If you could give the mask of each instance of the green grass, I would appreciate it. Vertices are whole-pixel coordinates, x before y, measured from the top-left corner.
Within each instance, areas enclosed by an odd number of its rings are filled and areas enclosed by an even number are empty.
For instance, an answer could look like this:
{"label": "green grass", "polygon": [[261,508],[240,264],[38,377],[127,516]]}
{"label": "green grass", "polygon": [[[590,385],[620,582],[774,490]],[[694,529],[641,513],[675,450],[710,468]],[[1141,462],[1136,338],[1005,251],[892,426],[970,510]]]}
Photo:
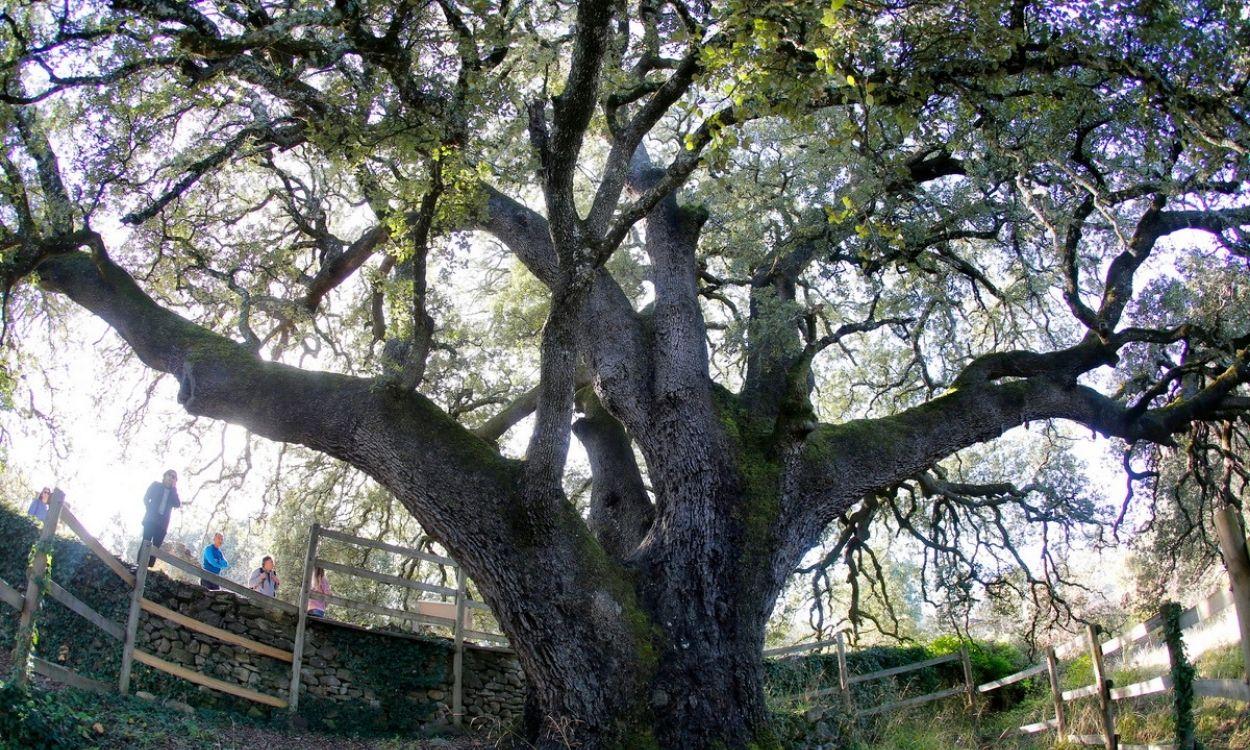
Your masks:
{"label": "green grass", "polygon": [[1199,676],[1203,678],[1214,679],[1237,679],[1241,677],[1243,666],[1241,652],[1234,644],[1226,647],[1211,650],[1202,655],[1197,661],[1196,665]]}
{"label": "green grass", "polygon": [[[1245,750],[1250,747],[1250,704],[1212,698],[1198,698],[1195,719],[1198,739],[1208,748],[1228,748],[1232,750]],[[1196,660],[1198,678],[1217,679],[1240,679],[1243,673],[1243,664],[1240,649],[1235,645],[1210,650]]]}
{"label": "green grass", "polygon": [[[848,750],[958,750],[969,748],[1004,750],[1075,750],[1075,746],[1058,741],[1051,732],[1023,738],[1014,732],[1017,727],[1054,717],[1053,701],[1044,679],[1036,680],[1020,702],[998,711],[983,711],[979,718],[966,711],[960,697],[900,712],[861,727],[861,740]],[[1205,750],[1250,750],[1250,705],[1220,699],[1198,698],[1194,709],[1198,738]],[[1117,729],[1123,744],[1172,743],[1174,724],[1170,695],[1162,694],[1117,702]],[[1241,653],[1235,645],[1209,651],[1195,661],[1200,678],[1238,679],[1242,672]],[[1065,705],[1069,732],[1096,735],[1100,727],[1096,700],[1089,697]],[[1061,682],[1064,689],[1083,687],[1093,682],[1089,658],[1079,658],[1066,662]],[[1118,667],[1110,675],[1116,685],[1125,686],[1164,674],[1161,668]]]}

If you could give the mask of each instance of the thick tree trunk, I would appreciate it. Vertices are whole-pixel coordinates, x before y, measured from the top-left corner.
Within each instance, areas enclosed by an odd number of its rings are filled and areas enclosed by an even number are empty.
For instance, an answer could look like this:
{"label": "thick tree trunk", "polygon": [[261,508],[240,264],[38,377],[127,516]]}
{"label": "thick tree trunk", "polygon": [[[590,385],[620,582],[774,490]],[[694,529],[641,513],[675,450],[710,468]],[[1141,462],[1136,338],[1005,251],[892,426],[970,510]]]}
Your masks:
{"label": "thick tree trunk", "polygon": [[571,505],[566,508],[570,530],[519,555],[486,559],[470,550],[451,550],[463,560],[515,646],[531,690],[525,729],[527,742],[539,748],[700,750],[771,746],[763,701],[761,652],[764,623],[772,599],[746,587],[728,543],[709,557],[707,548],[665,545],[663,553],[633,568],[614,562],[580,521]]}
{"label": "thick tree trunk", "polygon": [[[773,746],[763,695],[762,643],[769,599],[736,587],[739,581],[724,581],[725,565],[718,570],[692,563],[677,569],[657,565],[630,572],[607,563],[601,579],[546,577],[550,585],[530,579],[524,590],[508,591],[503,602],[492,601],[513,638],[533,692],[527,720],[527,740],[539,748],[662,748],[666,750],[702,750]],[[636,585],[635,597],[616,587],[625,581]],[[540,597],[556,597],[560,603],[554,607]]]}
{"label": "thick tree trunk", "polygon": [[762,606],[758,598],[719,584],[713,571],[692,566],[661,578],[644,587],[643,595],[656,622],[662,625],[664,640],[657,672],[650,685],[649,699],[658,743],[663,748],[734,748],[770,745],[768,724],[763,695],[762,649],[765,619],[758,616]]}
{"label": "thick tree trunk", "polygon": [[1226,423],[1221,430],[1221,445],[1224,454],[1219,501],[1214,510],[1214,519],[1220,552],[1229,575],[1241,638],[1240,643],[1243,661],[1243,682],[1250,682],[1250,551],[1248,547],[1242,512],[1233,484],[1236,476],[1236,454],[1231,425]]}
{"label": "thick tree trunk", "polygon": [[[540,747],[702,749],[774,746],[764,705],[762,651],[766,621],[792,562],[777,561],[785,546],[777,513],[780,471],[750,447],[738,429],[724,430],[736,417],[726,410],[724,421],[693,419],[684,411],[660,420],[666,438],[651,444],[662,447],[646,454],[656,497],[652,530],[632,554],[610,554],[567,502],[555,534],[535,540],[532,558],[493,563],[489,570],[468,566],[516,647],[534,692],[528,723],[529,741]],[[605,541],[623,543],[626,535],[612,532]],[[470,558],[481,554],[480,550],[452,551]],[[617,439],[613,448],[626,450],[628,441]]]}
{"label": "thick tree trunk", "polygon": [[762,693],[761,639],[749,632],[757,629],[733,616],[712,622],[677,604],[664,608],[671,617],[663,634],[655,627],[659,648],[643,651],[632,669],[621,668],[621,663],[595,658],[600,646],[564,629],[565,624],[556,624],[541,636],[543,653],[577,654],[575,669],[555,659],[523,659],[528,680],[534,685],[525,728],[528,742],[540,748],[627,749],[702,750],[773,746]]}

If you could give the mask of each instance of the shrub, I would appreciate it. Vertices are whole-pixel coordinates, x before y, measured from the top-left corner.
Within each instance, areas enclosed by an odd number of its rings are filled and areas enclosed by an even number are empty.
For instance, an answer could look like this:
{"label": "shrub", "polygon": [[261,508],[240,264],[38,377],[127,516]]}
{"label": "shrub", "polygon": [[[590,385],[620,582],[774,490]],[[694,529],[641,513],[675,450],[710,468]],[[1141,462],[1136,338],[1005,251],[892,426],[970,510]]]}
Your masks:
{"label": "shrub", "polygon": [[10,683],[0,686],[0,748],[29,748],[33,750],[75,748],[83,745],[90,729],[87,717],[79,712],[74,706],[57,700],[44,692],[21,688]]}

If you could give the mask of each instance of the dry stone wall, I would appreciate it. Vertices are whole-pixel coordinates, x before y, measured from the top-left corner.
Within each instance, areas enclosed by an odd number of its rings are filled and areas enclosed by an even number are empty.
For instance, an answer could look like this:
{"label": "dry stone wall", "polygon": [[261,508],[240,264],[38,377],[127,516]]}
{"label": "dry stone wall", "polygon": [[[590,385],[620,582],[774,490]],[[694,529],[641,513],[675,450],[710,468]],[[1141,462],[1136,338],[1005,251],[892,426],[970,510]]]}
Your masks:
{"label": "dry stone wall", "polygon": [[[344,627],[309,617],[301,678],[301,712],[313,725],[349,726],[367,718],[369,724],[389,729],[417,723],[443,723],[449,719],[452,700],[452,644],[445,639]],[[140,624],[139,648],[214,677],[286,699],[290,680],[290,664],[176,626],[166,619],[145,614]],[[207,591],[197,586],[173,581],[159,574],[149,578],[149,598],[191,618],[290,652],[296,623],[296,615],[265,608],[226,591]],[[525,680],[512,655],[466,646],[463,695],[467,717],[507,723],[521,716]],[[202,702],[229,703],[238,701],[223,694],[200,690]]]}
{"label": "dry stone wall", "polygon": [[[300,713],[312,726],[357,732],[409,730],[450,721],[454,648],[449,639],[344,626],[309,618],[301,683]],[[158,616],[142,612],[137,648],[212,677],[287,699],[291,665],[195,632]],[[297,616],[263,607],[227,591],[212,591],[153,571],[148,578],[146,597],[170,609],[222,629],[290,652]],[[524,696],[524,677],[511,653],[465,645],[463,696],[466,716],[478,724],[507,725],[520,718]],[[44,603],[37,654],[110,684],[117,679],[122,645],[50,599]],[[53,556],[53,579],[105,616],[124,626],[130,590],[78,542],[59,538]],[[271,710],[254,703],[200,687],[136,663],[132,689],[190,705],[238,710],[256,715]],[[24,518],[0,508],[0,577],[19,582],[37,530]],[[14,618],[0,618],[0,647],[11,647]]]}

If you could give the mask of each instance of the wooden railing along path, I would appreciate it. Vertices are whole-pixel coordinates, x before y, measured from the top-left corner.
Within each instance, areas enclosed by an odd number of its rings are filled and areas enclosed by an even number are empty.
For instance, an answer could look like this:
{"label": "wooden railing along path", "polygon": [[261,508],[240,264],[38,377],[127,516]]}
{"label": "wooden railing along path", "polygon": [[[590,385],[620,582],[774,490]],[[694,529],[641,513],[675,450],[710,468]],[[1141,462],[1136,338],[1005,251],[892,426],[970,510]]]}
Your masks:
{"label": "wooden railing along path", "polygon": [[[472,629],[468,609],[490,610],[486,604],[468,599],[466,577],[462,568],[451,558],[312,526],[298,606],[259,593],[143,541],[139,551],[139,561],[153,557],[196,578],[204,579],[257,605],[297,616],[291,652],[200,621],[145,597],[148,569],[142,564],[134,574],[90,534],[64,503],[64,492],[54,491],[28,567],[25,593],[0,578],[0,603],[17,611],[19,619],[14,650],[13,680],[19,684],[27,681],[31,670],[63,684],[98,692],[128,693],[135,661],[188,682],[261,704],[297,712],[307,625],[307,606],[314,567],[451,598],[451,604],[422,599],[414,611],[395,609],[328,595],[327,602],[342,607],[450,629],[455,643],[453,667],[453,720],[459,725],[463,714],[463,657],[466,639],[507,644],[505,636]],[[207,675],[138,648],[138,629],[141,611],[166,620],[175,625],[291,665],[290,691],[285,699]],[[33,655],[33,635],[45,593],[121,644],[122,656],[116,688]],[[130,587],[130,605],[126,625],[120,625],[106,618],[49,577],[48,564],[56,531],[64,526],[72,531],[91,552]],[[323,538],[363,546],[452,567],[458,583],[454,589],[332,562],[316,557],[318,545]],[[455,617],[442,616],[453,609]]]}
{"label": "wooden railing along path", "polygon": [[8,584],[0,580],[0,599],[20,613],[13,654],[13,681],[19,684],[26,683],[30,670],[62,683],[97,692],[110,692],[110,686],[38,657],[32,652],[36,620],[46,594],[118,642],[124,640],[122,627],[97,612],[72,593],[51,579],[48,568],[55,532],[62,523],[72,531],[95,556],[126,583],[133,584],[134,576],[96,540],[91,536],[65,503],[65,494],[57,488],[52,494],[39,536],[33,548],[27,572],[27,587],[24,595]]}
{"label": "wooden railing along path", "polygon": [[[307,606],[311,591],[313,573],[317,567],[340,574],[361,577],[380,583],[449,598],[454,609],[454,618],[433,613],[448,609],[446,602],[419,599],[416,611],[397,609],[331,595],[320,595],[328,604],[387,617],[446,628],[451,631],[454,644],[453,664],[452,718],[455,725],[461,724],[463,717],[463,657],[466,638],[508,644],[505,636],[471,629],[468,609],[490,611],[487,605],[467,598],[467,577],[462,567],[453,559],[320,527],[314,523],[310,532],[296,628],[292,671],[291,708],[293,712],[298,709],[298,690],[307,620]],[[322,559],[316,555],[321,541],[326,539],[383,551],[452,568],[456,577],[456,588],[422,582]]]}
{"label": "wooden railing along path", "polygon": [[[107,693],[114,688],[32,654],[34,628],[45,594],[123,645],[117,691],[128,693],[134,661],[185,680],[247,700],[297,711],[312,573],[316,567],[452,599],[451,603],[421,599],[413,612],[327,595],[325,601],[336,606],[451,629],[455,648],[453,659],[453,721],[460,723],[463,713],[463,655],[466,638],[507,644],[505,636],[470,629],[469,609],[489,610],[488,605],[468,599],[465,570],[450,558],[318,527],[312,526],[298,606],[256,592],[143,542],[138,556],[141,561],[153,556],[195,577],[205,579],[260,606],[297,615],[292,652],[207,624],[144,597],[148,569],[141,564],[135,575],[86,530],[64,501],[64,493],[57,489],[52,496],[46,517],[30,558],[25,592],[0,578],[0,603],[20,613],[14,649],[13,681],[23,684],[32,670],[51,679],[83,689]],[[1178,712],[1191,711],[1191,696],[1208,696],[1250,703],[1250,673],[1242,680],[1195,679],[1179,687],[1169,675],[1118,688],[1106,674],[1104,659],[1163,630],[1173,674],[1192,674],[1180,667],[1184,631],[1212,618],[1235,604],[1232,592],[1220,591],[1185,611],[1168,604],[1157,615],[1104,643],[1093,625],[1084,637],[1047,650],[1046,660],[992,682],[974,685],[968,650],[865,674],[851,675],[847,668],[844,632],[818,642],[764,650],[764,657],[786,657],[835,646],[838,654],[839,686],[788,696],[784,699],[812,699],[839,694],[847,710],[862,718],[963,694],[970,708],[976,696],[1046,673],[1053,698],[1055,718],[1018,728],[1025,735],[1052,730],[1071,743],[1102,746],[1107,750],[1193,750],[1192,732],[1175,738],[1174,743],[1141,745],[1121,744],[1115,728],[1115,703],[1162,692],[1174,694]],[[287,700],[217,679],[137,649],[137,625],[142,611],[213,638],[291,664],[291,686]],[[124,628],[100,614],[47,575],[55,531],[64,523],[90,551],[131,588],[130,614]],[[454,589],[329,561],[316,556],[320,541],[328,539],[452,567],[457,583]],[[851,689],[853,685],[888,678],[955,661],[962,662],[963,684],[883,705],[855,708]],[[1065,705],[1086,698],[1098,698],[1099,734],[1084,735],[1068,733]],[[1095,675],[1093,684],[1068,691],[1061,690],[1061,662],[1088,650]],[[1181,729],[1192,726],[1192,718],[1178,722]],[[435,613],[454,611],[454,618]]]}
{"label": "wooden railing along path", "polygon": [[[1176,604],[1165,604],[1155,616],[1106,641],[1102,641],[1097,627],[1089,625],[1083,639],[1075,639],[1048,650],[1045,662],[1003,679],[1016,681],[1047,672],[1055,713],[1055,718],[1018,728],[1022,733],[1029,734],[1053,730],[1070,743],[1102,747],[1108,750],[1190,750],[1194,749],[1192,697],[1203,696],[1250,702],[1250,685],[1245,681],[1194,678],[1192,670],[1184,669],[1183,643],[1185,631],[1214,617],[1235,604],[1231,590],[1220,590],[1189,609],[1181,610]],[[1116,704],[1121,701],[1165,693],[1172,694],[1175,712],[1178,716],[1177,736],[1151,744],[1123,744],[1116,730]],[[1169,659],[1169,674],[1117,688],[1107,674],[1105,659],[1150,638],[1156,633],[1162,633]],[[1098,700],[1098,734],[1069,734],[1065,706],[1086,697]],[[1092,684],[1067,691],[1061,690],[1060,671],[1062,662],[1086,651],[1090,654],[1094,680]],[[1178,677],[1189,682],[1179,686],[1173,681]]]}
{"label": "wooden railing along path", "polygon": [[[923,704],[963,694],[967,703],[971,705],[976,686],[973,680],[968,650],[964,648],[957,652],[899,666],[862,674],[850,674],[847,664],[844,631],[838,631],[833,638],[812,643],[764,650],[764,657],[782,657],[811,652],[832,645],[837,649],[839,686],[814,690],[784,696],[780,699],[785,702],[811,700],[839,693],[845,709],[859,718]],[[885,679],[953,662],[961,662],[963,682],[956,686],[886,704],[856,708],[851,689],[853,685]]]}
{"label": "wooden railing along path", "polygon": [[[782,701],[811,700],[839,693],[846,708],[858,717],[887,712],[963,694],[969,707],[973,707],[974,697],[1046,674],[1052,696],[1055,718],[1019,727],[1022,735],[1052,731],[1072,744],[1100,746],[1108,750],[1194,750],[1191,697],[1195,696],[1212,697],[1250,703],[1250,673],[1241,680],[1194,678],[1178,691],[1172,674],[1193,674],[1181,667],[1183,632],[1216,616],[1234,605],[1234,596],[1230,590],[1220,590],[1183,612],[1177,605],[1166,604],[1157,615],[1104,642],[1094,626],[1088,626],[1085,637],[1071,640],[1047,650],[1045,660],[1002,678],[974,686],[967,651],[859,675],[848,673],[843,631],[832,638],[811,643],[765,650],[765,657],[787,657],[835,646],[838,652],[839,686],[783,696]],[[855,710],[850,689],[851,685],[892,677],[958,660],[963,662],[963,684],[884,705]],[[1124,744],[1115,730],[1117,702],[1164,693],[1173,694],[1175,707],[1184,717],[1179,723],[1180,736],[1152,744]],[[1162,631],[1169,655],[1170,674],[1117,688],[1106,674],[1105,657],[1120,653]],[[1087,698],[1098,699],[1098,734],[1069,733],[1065,705]],[[1061,689],[1061,664],[1088,651],[1095,679],[1092,684],[1066,691]]]}
{"label": "wooden railing along path", "polygon": [[[288,708],[288,700],[215,678],[141,650],[137,646],[137,633],[141,610],[160,617],[177,625],[274,659],[293,663],[292,653],[213,626],[165,607],[144,597],[148,572],[147,566],[140,564],[132,594],[118,685],[118,690],[124,694],[129,691],[132,667],[135,661],[192,683],[258,703],[278,708]],[[293,605],[259,593],[203,569],[151,544],[145,539],[140,548],[138,560],[143,561],[152,556],[191,575],[200,577],[250,601],[261,607],[289,613],[296,612]]]}

